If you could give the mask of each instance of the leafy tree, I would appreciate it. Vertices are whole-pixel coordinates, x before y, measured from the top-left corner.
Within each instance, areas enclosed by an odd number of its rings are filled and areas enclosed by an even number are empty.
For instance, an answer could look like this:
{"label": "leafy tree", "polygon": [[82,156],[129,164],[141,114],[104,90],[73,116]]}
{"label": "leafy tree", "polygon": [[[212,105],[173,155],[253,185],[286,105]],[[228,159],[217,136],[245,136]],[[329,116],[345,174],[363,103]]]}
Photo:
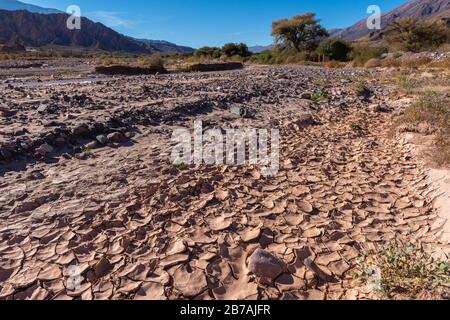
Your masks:
{"label": "leafy tree", "polygon": [[352,51],[352,47],[346,42],[341,40],[335,39],[328,39],[321,42],[318,47],[317,50],[318,53],[327,57],[333,60],[342,61],[346,61],[348,57],[348,54]]}
{"label": "leafy tree", "polygon": [[228,43],[223,46],[222,51],[226,56],[230,57],[234,56],[247,57],[251,56],[252,54],[249,50],[247,45],[243,43],[238,43],[240,44],[234,43]]}
{"label": "leafy tree", "polygon": [[220,48],[214,47],[201,47],[203,48],[199,48],[194,54],[195,57],[205,57],[217,59],[218,57],[219,59],[222,54],[222,50]]}
{"label": "leafy tree", "polygon": [[272,27],[272,36],[275,37],[276,42],[283,47],[289,47],[294,48],[299,51],[303,49],[311,50],[314,49],[317,44],[318,39],[328,35],[327,31],[320,25],[320,21],[316,19],[314,13],[308,13],[296,16],[290,19],[284,19],[273,22]]}
{"label": "leafy tree", "polygon": [[400,45],[403,49],[408,51],[419,52],[424,50],[437,48],[441,45],[450,41],[450,27],[442,21],[424,21],[412,18],[405,18],[396,20],[390,23],[386,29],[384,37],[388,43]]}

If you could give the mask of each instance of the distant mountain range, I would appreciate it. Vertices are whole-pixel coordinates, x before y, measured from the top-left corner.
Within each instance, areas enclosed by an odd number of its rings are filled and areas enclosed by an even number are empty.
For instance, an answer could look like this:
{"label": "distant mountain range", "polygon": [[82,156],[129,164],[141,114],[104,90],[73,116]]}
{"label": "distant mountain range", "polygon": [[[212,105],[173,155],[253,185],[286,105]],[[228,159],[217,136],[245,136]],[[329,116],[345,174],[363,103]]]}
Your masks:
{"label": "distant mountain range", "polygon": [[188,53],[193,52],[196,50],[190,47],[177,45],[167,41],[159,40],[153,40],[130,38],[131,40],[140,42],[141,43],[145,45],[149,50],[154,50],[152,51],[159,52],[168,54],[175,53]]}
{"label": "distant mountain range", "polygon": [[275,45],[270,45],[266,46],[255,46],[249,47],[249,51],[253,53],[260,53],[266,51],[271,50],[273,49]]}
{"label": "distant mountain range", "polygon": [[96,23],[88,19],[83,17],[81,23],[82,27],[81,30],[69,30],[66,26],[68,15],[57,10],[53,9],[47,9],[13,0],[0,0],[0,44],[14,45],[19,44],[28,47],[39,47],[58,46],[101,50],[113,52],[143,53],[152,54],[167,54],[193,52],[193,48],[177,45],[166,41],[156,40],[136,39],[121,34],[111,29],[100,23]]}
{"label": "distant mountain range", "polygon": [[[441,19],[450,22],[450,0],[412,0],[393,10],[382,15],[382,30],[388,25],[388,23],[397,19],[410,17],[420,19],[432,20]],[[339,29],[329,30],[330,37],[334,38],[338,38],[346,40],[357,40],[362,38],[374,36],[378,33],[368,29],[367,26],[366,19],[363,19],[347,29]]]}

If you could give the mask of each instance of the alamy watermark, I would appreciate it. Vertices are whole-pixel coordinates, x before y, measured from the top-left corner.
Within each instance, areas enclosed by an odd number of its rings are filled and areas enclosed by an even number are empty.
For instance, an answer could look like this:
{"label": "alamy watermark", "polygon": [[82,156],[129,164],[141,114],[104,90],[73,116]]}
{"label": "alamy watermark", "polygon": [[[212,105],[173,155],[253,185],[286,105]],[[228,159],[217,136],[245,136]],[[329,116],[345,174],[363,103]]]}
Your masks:
{"label": "alamy watermark", "polygon": [[278,129],[254,129],[250,128],[240,129],[210,129],[203,131],[203,121],[195,121],[193,133],[188,129],[178,129],[173,132],[172,141],[175,145],[172,150],[171,160],[174,165],[189,165],[193,164],[198,165],[242,165],[247,164],[260,166],[262,175],[269,176],[277,174],[279,170],[279,154],[280,134]]}
{"label": "alamy watermark", "polygon": [[69,30],[80,30],[81,28],[81,9],[79,6],[75,5],[71,5],[67,8],[66,12],[70,15],[66,21],[66,25]]}
{"label": "alamy watermark", "polygon": [[66,275],[67,279],[66,283],[66,287],[68,291],[76,291],[80,289],[83,278],[81,274],[81,271],[79,267],[75,265],[71,265],[66,268],[65,267],[64,274]]}
{"label": "alamy watermark", "polygon": [[377,5],[370,5],[367,9],[367,14],[371,15],[368,17],[366,25],[369,30],[381,30],[381,21],[382,17],[381,12],[381,8]]}

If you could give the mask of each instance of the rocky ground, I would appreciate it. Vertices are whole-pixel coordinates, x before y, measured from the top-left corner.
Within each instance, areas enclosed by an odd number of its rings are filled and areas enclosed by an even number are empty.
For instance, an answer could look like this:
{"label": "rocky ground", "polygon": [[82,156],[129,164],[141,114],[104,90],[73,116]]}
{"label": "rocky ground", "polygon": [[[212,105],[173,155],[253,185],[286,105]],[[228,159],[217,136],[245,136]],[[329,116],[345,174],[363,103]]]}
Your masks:
{"label": "rocky ground", "polygon": [[[377,295],[352,277],[352,270],[365,251],[397,237],[420,243],[435,256],[443,257],[450,247],[443,237],[445,220],[433,206],[434,196],[424,166],[406,142],[389,134],[391,119],[402,111],[402,104],[389,88],[372,81],[367,92],[359,90],[359,80],[368,76],[367,71],[292,67],[252,67],[242,70],[218,73],[166,75],[118,78],[87,83],[23,86],[13,85],[0,88],[0,299],[351,299],[373,299]],[[279,128],[281,132],[281,165],[277,176],[264,177],[257,166],[177,167],[170,164],[171,134],[176,127],[192,128],[195,119],[202,119],[207,128]],[[250,117],[242,118],[228,111],[235,106],[248,108]],[[82,283],[73,291],[69,282],[74,275],[70,266],[75,266]]]}

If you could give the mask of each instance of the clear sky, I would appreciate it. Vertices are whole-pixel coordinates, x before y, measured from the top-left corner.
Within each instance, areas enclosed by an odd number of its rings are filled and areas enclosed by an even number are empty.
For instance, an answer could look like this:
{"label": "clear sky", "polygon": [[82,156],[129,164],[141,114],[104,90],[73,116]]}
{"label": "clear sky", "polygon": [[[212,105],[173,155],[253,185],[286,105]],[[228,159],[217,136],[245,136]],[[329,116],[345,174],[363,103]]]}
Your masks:
{"label": "clear sky", "polygon": [[80,6],[83,15],[97,22],[101,22],[117,31],[130,36],[141,38],[169,41],[198,48],[205,45],[214,46],[219,46],[227,42],[246,42],[249,46],[256,45],[267,45],[273,43],[270,34],[272,21],[293,16],[308,11],[315,12],[326,28],[338,28],[347,27],[359,20],[368,16],[366,12],[369,5],[379,5],[384,13],[408,1],[406,0],[227,0],[77,0],[21,0],[24,2],[65,11],[69,5],[76,4]]}

